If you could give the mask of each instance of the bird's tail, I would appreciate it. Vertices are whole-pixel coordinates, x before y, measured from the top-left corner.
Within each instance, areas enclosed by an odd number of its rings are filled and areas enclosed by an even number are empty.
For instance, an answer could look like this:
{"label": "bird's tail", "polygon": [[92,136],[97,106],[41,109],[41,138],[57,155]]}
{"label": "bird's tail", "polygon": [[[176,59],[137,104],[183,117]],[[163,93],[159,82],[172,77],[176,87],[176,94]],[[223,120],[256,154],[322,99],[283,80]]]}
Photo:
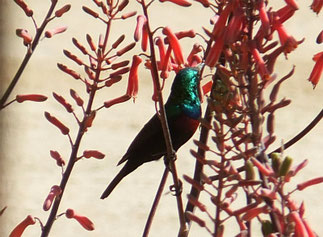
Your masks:
{"label": "bird's tail", "polygon": [[119,172],[116,176],[111,182],[108,186],[103,193],[100,198],[103,199],[107,198],[110,194],[123,178],[138,167],[137,165],[135,166],[129,164],[129,162],[128,161],[125,165]]}

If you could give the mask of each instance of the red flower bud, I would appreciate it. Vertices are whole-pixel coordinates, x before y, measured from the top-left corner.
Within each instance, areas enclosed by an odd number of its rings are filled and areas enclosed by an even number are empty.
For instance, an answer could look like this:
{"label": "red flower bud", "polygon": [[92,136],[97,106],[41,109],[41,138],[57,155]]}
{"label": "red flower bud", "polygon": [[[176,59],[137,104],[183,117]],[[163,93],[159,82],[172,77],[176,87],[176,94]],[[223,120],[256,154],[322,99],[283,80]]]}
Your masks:
{"label": "red flower bud", "polygon": [[85,47],[78,42],[77,39],[73,38],[72,37],[72,41],[75,46],[85,55],[88,55],[88,53]]}
{"label": "red flower bud", "polygon": [[131,11],[133,12],[126,13],[121,16],[121,19],[124,19],[122,20],[127,19],[131,17],[136,15],[138,13],[135,11]]}
{"label": "red flower bud", "polygon": [[71,76],[76,79],[80,79],[81,78],[80,75],[81,74],[79,74],[74,71],[70,69],[65,65],[58,63],[57,64],[58,68]]}
{"label": "red flower bud", "polygon": [[98,18],[99,16],[99,14],[91,9],[85,6],[82,7],[83,11],[87,13],[95,18]]}
{"label": "red flower bud", "polygon": [[164,27],[163,30],[163,34],[165,34],[168,38],[170,46],[171,46],[175,56],[175,58],[178,64],[184,64],[184,58],[181,46],[176,36],[171,30],[169,27]]}
{"label": "red flower bud", "polygon": [[118,9],[118,11],[121,11],[128,5],[129,1],[130,0],[124,0],[119,4]]}
{"label": "red flower bud", "polygon": [[30,225],[32,225],[36,223],[34,219],[31,215],[29,215],[19,224],[18,224],[10,234],[9,237],[21,237],[25,229]]}
{"label": "red flower bud", "polygon": [[27,94],[25,95],[17,95],[16,97],[16,101],[19,103],[23,103],[21,102],[27,101],[42,102],[47,100],[47,97],[43,95],[35,94]]}
{"label": "red flower bud", "polygon": [[297,185],[297,190],[301,191],[308,187],[310,187],[310,186],[318,184],[323,182],[323,177],[316,177],[318,178],[314,178],[304,182]]}
{"label": "red flower bud", "polygon": [[118,47],[123,40],[125,39],[125,35],[124,34],[122,35],[112,44],[112,48],[114,49]]}
{"label": "red flower bud", "polygon": [[73,111],[72,105],[67,102],[63,97],[59,95],[54,92],[53,91],[53,96],[60,104],[64,106],[64,107],[68,113],[72,113]]}
{"label": "red flower bud", "polygon": [[88,34],[87,33],[86,38],[88,43],[91,49],[91,50],[95,52],[96,51],[96,47],[91,36]]}
{"label": "red flower bud", "polygon": [[195,206],[199,208],[202,212],[206,212],[206,206],[202,203],[198,201],[195,197],[189,194],[187,196],[190,203]]}
{"label": "red flower bud", "polygon": [[64,165],[65,165],[65,161],[64,160],[61,156],[57,151],[50,150],[50,154],[52,158],[56,160],[57,165],[61,167]]}
{"label": "red flower bud", "polygon": [[67,28],[66,26],[61,26],[63,27],[58,27],[52,30],[46,31],[45,33],[45,37],[50,38],[57,34],[59,34],[64,32],[68,29]]}
{"label": "red flower bud", "polygon": [[83,64],[82,60],[77,57],[77,56],[72,54],[72,53],[67,50],[63,50],[63,52],[65,55],[66,56],[77,63],[77,64],[82,65],[83,65]]}
{"label": "red flower bud", "polygon": [[249,221],[255,217],[263,213],[268,213],[269,211],[267,206],[262,206],[264,207],[257,207],[250,209],[242,216],[242,220],[247,221]]}
{"label": "red flower bud", "polygon": [[146,26],[144,26],[142,32],[142,36],[141,47],[144,52],[147,51],[148,41],[149,36],[148,34],[148,30]]}
{"label": "red flower bud", "polygon": [[83,106],[84,102],[80,96],[72,89],[70,89],[70,94],[73,99],[74,99],[78,106]]}
{"label": "red flower bud", "polygon": [[23,29],[17,29],[16,31],[16,35],[19,37],[23,38],[23,42],[26,47],[28,45],[31,44],[32,40],[32,36],[29,34],[27,30]]}
{"label": "red flower bud", "polygon": [[85,229],[90,231],[94,230],[94,225],[91,220],[84,216],[83,216],[76,214],[74,210],[72,209],[67,209],[65,214],[67,218],[72,218],[78,221]]}
{"label": "red flower bud", "polygon": [[205,221],[204,221],[191,212],[188,211],[186,212],[185,213],[186,218],[196,223],[201,227],[205,227],[206,225]]}
{"label": "red flower bud", "polygon": [[180,6],[186,7],[191,6],[191,3],[186,0],[160,0],[160,2],[171,2]]}
{"label": "red flower bud", "polygon": [[118,56],[121,56],[132,49],[133,48],[135,47],[136,43],[134,42],[132,43],[131,43],[122,49],[116,52],[117,57]]}
{"label": "red flower bud", "polygon": [[27,16],[29,17],[33,16],[33,10],[30,9],[26,3],[22,0],[14,0],[17,5],[21,7]]}
{"label": "red flower bud", "polygon": [[113,77],[114,77],[124,74],[128,73],[130,71],[130,67],[126,67],[122,68],[110,74],[111,79]]}
{"label": "red flower bud", "polygon": [[64,14],[70,10],[71,6],[72,5],[68,4],[64,6],[55,12],[55,16],[58,17],[60,17]]}
{"label": "red flower bud", "polygon": [[119,97],[105,102],[104,103],[105,108],[108,108],[116,104],[124,102],[130,99],[131,97],[129,95],[125,94],[125,95]]}
{"label": "red flower bud", "polygon": [[203,185],[199,183],[193,179],[186,175],[183,175],[184,180],[190,184],[198,190],[200,191],[204,190],[204,189]]}
{"label": "red flower bud", "polygon": [[48,211],[50,208],[55,197],[56,197],[60,195],[62,191],[60,187],[61,186],[55,185],[53,185],[47,197],[44,202],[43,206],[43,210],[46,211]]}
{"label": "red flower bud", "polygon": [[50,113],[46,112],[45,111],[45,115],[46,119],[54,125],[59,129],[60,129],[60,130],[63,135],[67,135],[69,132],[69,128],[68,128],[63,124],[56,118],[55,117],[50,115]]}
{"label": "red flower bud", "polygon": [[83,156],[86,158],[90,158],[92,157],[98,159],[102,159],[106,156],[104,154],[96,150],[86,150],[83,152]]}

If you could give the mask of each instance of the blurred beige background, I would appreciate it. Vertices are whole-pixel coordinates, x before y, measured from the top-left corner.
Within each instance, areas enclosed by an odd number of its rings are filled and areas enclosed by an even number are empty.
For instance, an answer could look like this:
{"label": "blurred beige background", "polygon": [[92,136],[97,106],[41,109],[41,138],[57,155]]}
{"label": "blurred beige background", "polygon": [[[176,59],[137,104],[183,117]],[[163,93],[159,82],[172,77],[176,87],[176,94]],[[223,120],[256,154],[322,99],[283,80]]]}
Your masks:
{"label": "blurred beige background", "polygon": [[[49,214],[41,209],[51,186],[60,182],[60,170],[49,155],[49,150],[58,150],[67,161],[70,151],[68,140],[53,126],[48,123],[43,115],[45,110],[56,116],[71,128],[71,134],[74,139],[77,130],[74,119],[50,96],[53,91],[63,95],[70,101],[69,89],[74,87],[84,98],[86,94],[81,84],[58,70],[55,63],[60,62],[78,68],[63,56],[62,50],[67,49],[78,54],[70,39],[75,37],[85,44],[85,34],[90,33],[96,40],[105,26],[82,12],[81,6],[85,5],[95,8],[92,1],[71,1],[73,6],[69,13],[49,24],[49,29],[64,25],[69,26],[68,31],[51,39],[42,40],[13,93],[12,98],[17,94],[38,93],[47,95],[49,99],[44,103],[35,103],[13,104],[0,113],[1,142],[0,147],[1,170],[0,207],[9,206],[0,220],[0,236],[8,236],[11,230],[29,214],[38,217],[45,223]],[[121,183],[108,199],[101,201],[99,197],[107,184],[120,169],[115,166],[136,134],[154,112],[154,105],[151,100],[152,86],[148,72],[143,72],[140,82],[139,94],[135,104],[130,101],[99,112],[95,120],[94,126],[87,132],[81,145],[80,152],[85,149],[98,149],[106,154],[105,160],[81,160],[75,166],[62,201],[59,214],[70,208],[88,217],[95,223],[96,231],[90,232],[83,229],[76,221],[61,217],[53,225],[51,236],[109,236],[114,237],[141,236],[164,167],[162,161],[154,162],[145,165],[129,176]],[[294,52],[288,56],[290,60],[286,61],[283,57],[279,57],[277,73],[279,79],[291,70],[292,65],[296,65],[296,71],[293,78],[282,85],[280,96],[292,99],[292,105],[276,113],[276,133],[278,138],[273,148],[279,145],[282,140],[287,141],[305,127],[322,109],[323,101],[323,81],[313,90],[307,79],[314,64],[311,58],[314,53],[321,51],[323,46],[314,43],[317,35],[322,29],[323,18],[310,11],[308,2],[299,1],[300,9],[293,20],[286,23],[286,28],[297,39],[306,38],[305,42]],[[1,0],[0,26],[1,95],[18,68],[26,50],[21,41],[15,34],[16,28],[26,28],[34,34],[32,22],[27,18],[19,7],[11,0]],[[169,3],[161,4],[157,1],[151,8],[151,20],[153,27],[169,25],[174,31],[192,28],[201,33],[201,26],[207,26],[212,13],[199,4],[194,2],[191,8],[181,8]],[[290,185],[292,189],[299,181],[322,175],[323,161],[323,126],[322,121],[315,129],[287,152],[294,160],[295,164],[306,158],[310,160],[309,164]],[[178,227],[177,209],[175,198],[165,192],[151,230],[151,236],[177,236]],[[323,205],[322,201],[323,184],[305,190],[301,193],[296,192],[294,197],[299,204],[305,198],[306,217],[319,235],[323,235]],[[180,175],[185,174],[192,175],[195,161],[188,152],[193,146],[191,141],[179,150],[177,164]],[[95,101],[95,107],[99,107],[103,102],[124,93],[126,86],[126,80],[116,86],[101,91]],[[112,28],[112,39],[116,39],[122,33],[127,33],[127,39],[131,42],[136,17],[126,22],[121,22]],[[40,24],[49,6],[50,1],[26,0],[35,13],[36,20]],[[38,223],[25,231],[24,236],[40,236],[40,229]],[[194,225],[190,236],[208,236],[206,231]],[[141,11],[136,1],[131,1],[127,9]],[[183,40],[187,55],[191,47],[191,40]],[[168,80],[165,95],[166,98],[172,80]],[[57,7],[62,6],[70,1],[60,0]],[[184,184],[184,196],[190,189]],[[237,231],[233,225],[232,233],[225,236],[231,236]],[[284,1],[279,1],[275,7],[284,5]],[[204,197],[205,203],[209,203],[208,198]]]}

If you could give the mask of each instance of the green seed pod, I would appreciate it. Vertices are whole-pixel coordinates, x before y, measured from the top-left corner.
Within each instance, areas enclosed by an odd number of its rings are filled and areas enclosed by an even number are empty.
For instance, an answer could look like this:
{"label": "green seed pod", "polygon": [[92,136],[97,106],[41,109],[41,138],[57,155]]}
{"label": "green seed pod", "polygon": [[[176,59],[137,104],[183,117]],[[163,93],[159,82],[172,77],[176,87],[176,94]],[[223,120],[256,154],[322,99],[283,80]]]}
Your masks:
{"label": "green seed pod", "polygon": [[280,169],[279,170],[279,176],[285,176],[288,172],[289,171],[292,164],[293,159],[290,157],[288,156],[287,155],[281,165]]}
{"label": "green seed pod", "polygon": [[274,230],[273,223],[272,225],[271,221],[267,220],[263,220],[261,224],[262,224],[261,228],[263,236],[266,236],[270,234],[275,232]]}
{"label": "green seed pod", "polygon": [[276,153],[272,153],[270,156],[270,157],[272,161],[272,167],[275,173],[276,174],[277,174],[278,176],[281,165],[282,161],[281,163],[281,158],[280,154],[275,152]]}
{"label": "green seed pod", "polygon": [[252,162],[248,160],[248,161],[245,162],[245,166],[246,180],[254,180],[255,178],[255,174]]}

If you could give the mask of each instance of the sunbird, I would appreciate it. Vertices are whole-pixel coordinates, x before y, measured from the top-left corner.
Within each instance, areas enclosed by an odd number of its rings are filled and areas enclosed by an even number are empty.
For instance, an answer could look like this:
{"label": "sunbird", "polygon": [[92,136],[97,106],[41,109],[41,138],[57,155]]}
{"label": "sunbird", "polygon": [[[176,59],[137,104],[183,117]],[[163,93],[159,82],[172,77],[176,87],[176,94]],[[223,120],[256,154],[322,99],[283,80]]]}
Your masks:
{"label": "sunbird", "polygon": [[[200,68],[187,67],[179,71],[174,79],[169,97],[165,105],[165,111],[167,119],[173,147],[175,152],[192,137],[199,125],[199,119],[201,115],[200,86]],[[159,159],[167,153],[166,149],[165,140],[160,119],[156,113],[144,126],[133,140],[125,154],[119,162],[118,165],[126,162],[122,169],[120,171],[107,187],[101,196],[101,199],[107,198],[121,180],[126,176],[144,163]]]}

